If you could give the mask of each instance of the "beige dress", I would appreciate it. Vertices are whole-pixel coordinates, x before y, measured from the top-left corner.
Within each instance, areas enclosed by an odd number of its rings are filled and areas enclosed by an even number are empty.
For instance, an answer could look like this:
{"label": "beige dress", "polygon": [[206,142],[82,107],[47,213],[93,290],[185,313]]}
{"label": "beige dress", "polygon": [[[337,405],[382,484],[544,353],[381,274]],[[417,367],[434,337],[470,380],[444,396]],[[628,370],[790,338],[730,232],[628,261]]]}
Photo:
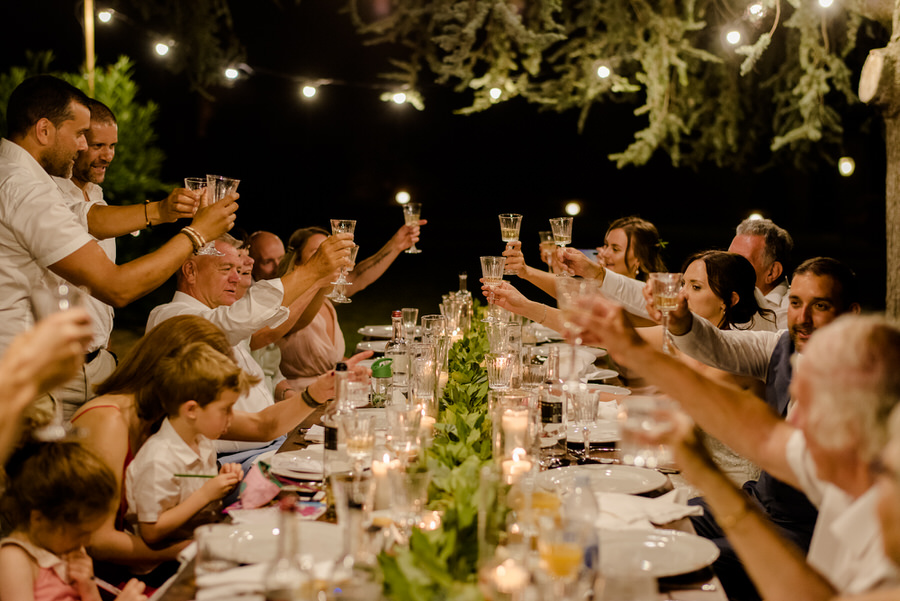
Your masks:
{"label": "beige dress", "polygon": [[319,376],[334,368],[344,357],[345,341],[337,319],[336,311],[330,302],[326,301],[308,326],[281,339],[277,343],[281,351],[281,372],[295,390],[299,390],[308,386]]}

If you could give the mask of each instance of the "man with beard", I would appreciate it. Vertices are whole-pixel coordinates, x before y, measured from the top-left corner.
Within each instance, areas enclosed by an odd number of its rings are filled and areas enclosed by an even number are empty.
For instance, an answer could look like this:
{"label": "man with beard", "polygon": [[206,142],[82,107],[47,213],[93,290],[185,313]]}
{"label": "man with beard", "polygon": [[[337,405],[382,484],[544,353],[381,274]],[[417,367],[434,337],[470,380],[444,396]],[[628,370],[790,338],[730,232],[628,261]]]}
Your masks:
{"label": "man with beard", "polygon": [[[205,240],[217,238],[233,226],[237,195],[197,211],[191,225],[154,252],[123,265],[115,265],[91,234],[105,238],[100,231],[89,233],[70,209],[53,176],[71,178],[77,154],[87,150],[86,134],[90,127],[89,99],[74,87],[56,78],[44,75],[26,79],[10,96],[7,113],[8,139],[0,140],[0,290],[0,351],[6,348],[17,334],[29,328],[33,321],[30,302],[33,291],[41,287],[56,287],[65,281],[88,289],[94,297],[112,306],[124,306],[164,283]],[[137,230],[145,223],[142,206],[127,209],[142,214]],[[199,205],[199,197],[193,197],[194,211]]]}
{"label": "man with beard", "polygon": [[[676,310],[670,313],[669,330],[678,349],[699,361],[728,372],[758,378],[766,382],[766,402],[777,415],[786,418],[791,406],[790,386],[795,353],[801,353],[813,332],[832,322],[843,313],[858,313],[856,276],[847,266],[832,258],[818,257],[805,261],[793,273],[787,313],[788,329],[775,332],[730,330],[721,330],[687,310],[686,303],[682,297]],[[746,493],[759,504],[785,537],[795,543],[804,552],[808,549],[817,513],[804,494],[764,472],[757,481],[749,481],[743,487]],[[713,540],[721,550],[715,567],[730,598],[745,600],[758,598],[751,582],[712,513],[707,510],[703,516],[691,518],[698,533]],[[647,304],[652,318],[660,314]]]}

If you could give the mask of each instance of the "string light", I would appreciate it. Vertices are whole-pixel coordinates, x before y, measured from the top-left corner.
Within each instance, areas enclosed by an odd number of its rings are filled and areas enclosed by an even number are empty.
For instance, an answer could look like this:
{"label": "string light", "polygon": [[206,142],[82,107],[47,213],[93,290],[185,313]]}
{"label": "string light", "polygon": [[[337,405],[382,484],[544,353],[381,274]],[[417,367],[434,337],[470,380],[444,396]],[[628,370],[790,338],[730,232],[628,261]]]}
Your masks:
{"label": "string light", "polygon": [[396,203],[403,205],[409,203],[411,199],[411,195],[406,190],[401,190],[396,193],[395,197]]}
{"label": "string light", "polygon": [[407,95],[402,92],[395,92],[391,97],[392,102],[398,105],[404,104],[407,100]]}
{"label": "string light", "polygon": [[738,45],[740,42],[742,37],[740,31],[736,30],[737,29],[732,29],[727,32],[725,36],[726,41],[730,44],[734,46]]}
{"label": "string light", "polygon": [[843,177],[848,177],[852,175],[855,171],[855,162],[853,158],[844,156],[840,158],[838,162],[838,166],[839,172]]}
{"label": "string light", "polygon": [[166,56],[169,52],[171,48],[171,44],[164,42],[157,42],[154,47],[155,52],[161,57]]}
{"label": "string light", "polygon": [[825,8],[829,8],[833,5],[834,1],[835,0],[818,0],[820,7]]}
{"label": "string light", "polygon": [[757,23],[765,17],[767,12],[766,8],[762,2],[754,2],[749,5],[746,10],[746,18],[752,23]]}
{"label": "string light", "polygon": [[228,67],[230,68],[225,69],[224,74],[227,79],[231,80],[235,80],[239,77],[240,73],[238,69],[232,67]]}
{"label": "string light", "polygon": [[574,216],[580,214],[581,210],[581,204],[577,201],[569,201],[565,206],[565,211],[567,215]]}
{"label": "string light", "polygon": [[747,219],[751,220],[752,221],[765,219],[761,212],[754,212],[749,215],[748,215]]}
{"label": "string light", "polygon": [[305,98],[310,99],[316,96],[317,92],[317,87],[312,85],[304,85],[301,89],[301,93]]}
{"label": "string light", "polygon": [[103,23],[108,23],[112,20],[115,11],[111,9],[105,9],[98,12],[97,16],[99,21]]}
{"label": "string light", "polygon": [[489,90],[489,94],[492,100],[499,100],[502,95],[502,91],[500,88],[494,87]]}
{"label": "string light", "polygon": [[602,79],[606,79],[611,75],[611,71],[609,67],[605,65],[600,65],[597,69],[597,76]]}

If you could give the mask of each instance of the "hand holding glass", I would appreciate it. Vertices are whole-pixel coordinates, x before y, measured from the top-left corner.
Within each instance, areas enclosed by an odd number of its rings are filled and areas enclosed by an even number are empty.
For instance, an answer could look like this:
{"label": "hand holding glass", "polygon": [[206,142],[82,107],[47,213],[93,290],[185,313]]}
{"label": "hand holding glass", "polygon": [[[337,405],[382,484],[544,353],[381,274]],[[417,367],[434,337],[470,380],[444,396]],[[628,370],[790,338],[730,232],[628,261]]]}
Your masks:
{"label": "hand holding glass", "polygon": [[494,303],[494,296],[493,289],[502,284],[506,258],[502,256],[484,256],[480,258],[484,285],[489,288],[490,292],[488,299],[489,307],[483,322],[497,322],[502,321],[498,315]]}
{"label": "hand holding glass", "polygon": [[650,273],[650,281],[654,307],[663,314],[663,352],[670,355],[676,354],[668,331],[669,313],[677,307],[678,297],[682,284],[682,273],[661,273]]}
{"label": "hand holding glass", "polygon": [[[410,226],[418,226],[420,220],[421,208],[421,203],[408,202],[410,203],[403,205],[403,209],[405,225]],[[410,254],[417,254],[422,252],[413,244],[403,252]]]}
{"label": "hand holding glass", "polygon": [[[208,174],[206,191],[207,199],[210,204],[220,201],[230,194],[235,193],[241,180],[226,177],[218,175]],[[223,256],[223,254],[216,249],[214,241],[210,241],[195,253],[199,255],[216,256]]]}

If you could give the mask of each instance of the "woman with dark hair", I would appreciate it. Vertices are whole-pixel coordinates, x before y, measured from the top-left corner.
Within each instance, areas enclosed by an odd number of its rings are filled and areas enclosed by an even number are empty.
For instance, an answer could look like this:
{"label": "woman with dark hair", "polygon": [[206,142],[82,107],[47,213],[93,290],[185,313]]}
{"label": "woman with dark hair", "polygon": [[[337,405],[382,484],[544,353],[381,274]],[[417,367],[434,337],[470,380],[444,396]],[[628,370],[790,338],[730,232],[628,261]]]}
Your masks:
{"label": "woman with dark hair", "polygon": [[[748,260],[738,254],[721,251],[705,251],[691,256],[685,263],[683,278],[685,295],[690,311],[723,329],[748,328],[750,323],[760,319],[775,318],[771,311],[761,309],[754,294],[756,274]],[[547,325],[559,331],[564,330],[562,313],[558,310],[527,299],[506,281],[501,286],[493,289],[496,304],[515,313]],[[720,467],[739,484],[758,475],[757,468],[714,439],[704,437]],[[764,382],[753,378],[732,375],[705,365],[678,352],[679,359],[708,377],[751,391],[762,398],[765,390]],[[645,339],[662,349],[664,330],[659,326],[638,328],[638,333]]]}
{"label": "woman with dark hair", "polygon": [[[325,281],[293,328],[277,342],[282,354],[280,369],[291,387],[302,388],[331,369],[345,357],[345,342],[334,306],[326,297],[331,288]],[[349,297],[366,287],[380,277],[400,254],[419,240],[419,226],[426,224],[427,220],[420,220],[418,226],[402,226],[383,248],[372,256],[358,263],[347,276],[349,283],[343,293]],[[287,250],[279,265],[277,276],[281,277],[309,260],[329,234],[326,230],[316,227],[297,229],[290,237]]]}

